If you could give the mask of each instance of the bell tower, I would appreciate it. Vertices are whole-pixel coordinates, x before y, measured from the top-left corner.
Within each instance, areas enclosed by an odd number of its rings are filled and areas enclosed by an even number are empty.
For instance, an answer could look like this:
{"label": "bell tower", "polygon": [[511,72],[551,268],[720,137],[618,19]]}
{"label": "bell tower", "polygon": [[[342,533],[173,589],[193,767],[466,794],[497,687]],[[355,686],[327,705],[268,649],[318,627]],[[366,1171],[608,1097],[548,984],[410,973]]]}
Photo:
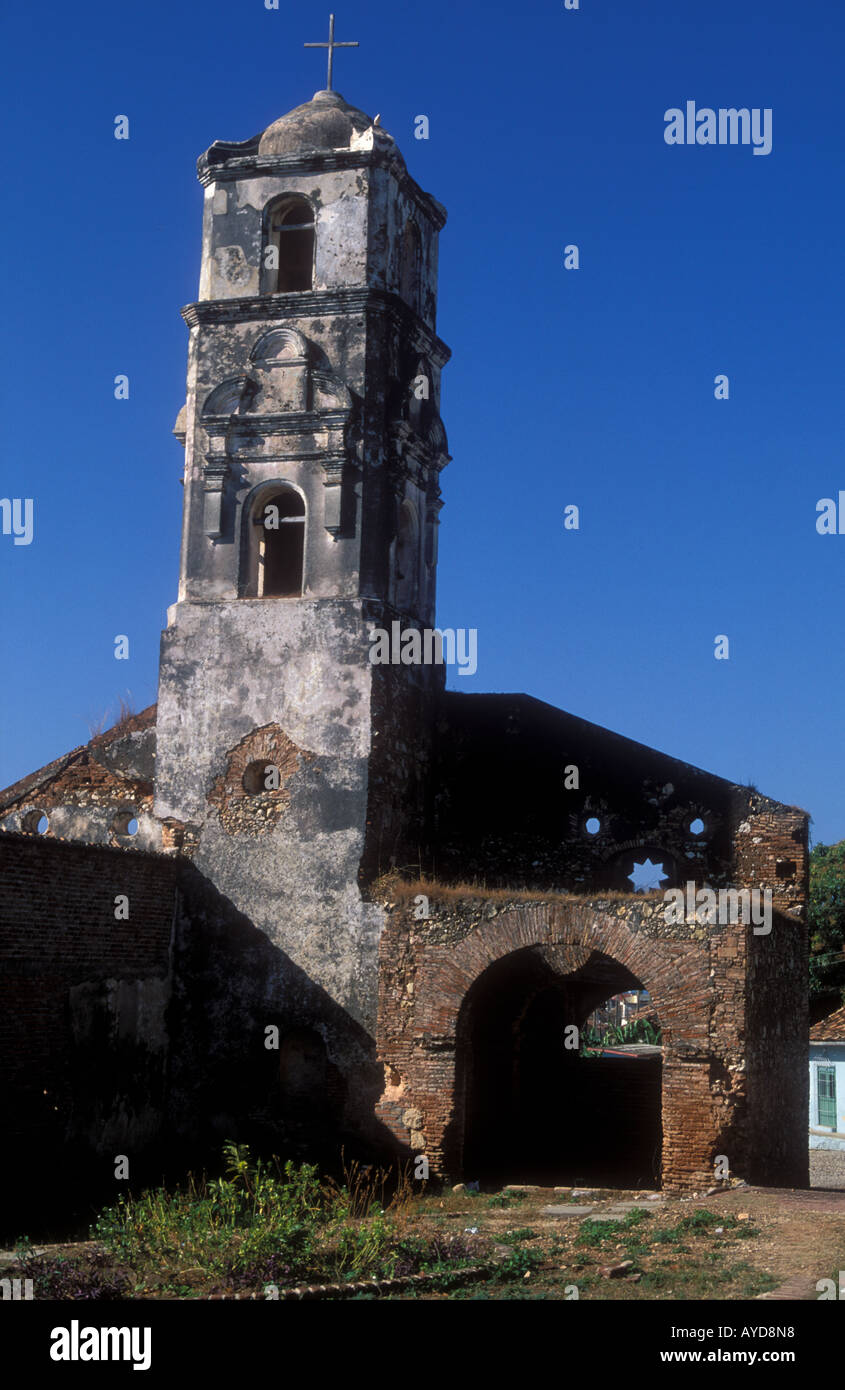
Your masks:
{"label": "bell tower", "polygon": [[361,899],[360,883],[416,854],[425,829],[425,796],[433,702],[443,682],[442,666],[377,665],[370,660],[373,628],[434,626],[440,473],[450,457],[439,411],[441,372],[450,352],[436,334],[438,237],[446,211],[411,178],[393,137],[334,90],[322,91],[248,141],[212,144],[197,164],[205,195],[199,299],[181,311],[190,329],[187,398],[174,430],[185,447],[184,508],[178,597],[162,637],[157,733],[156,814],[165,820],[171,844],[190,854],[205,877],[309,977],[370,1031],[375,1008],[378,913]]}

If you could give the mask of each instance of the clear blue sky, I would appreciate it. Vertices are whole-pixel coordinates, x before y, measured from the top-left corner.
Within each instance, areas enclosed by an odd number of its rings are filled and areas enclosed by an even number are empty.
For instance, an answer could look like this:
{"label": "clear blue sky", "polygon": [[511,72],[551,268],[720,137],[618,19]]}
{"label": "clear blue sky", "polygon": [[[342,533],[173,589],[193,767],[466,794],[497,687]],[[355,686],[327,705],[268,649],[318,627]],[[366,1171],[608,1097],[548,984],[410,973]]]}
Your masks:
{"label": "clear blue sky", "polygon": [[[439,330],[455,353],[444,379],[443,412],[454,460],[444,474],[438,617],[441,625],[478,628],[479,674],[449,682],[466,690],[522,691],[812,812],[816,841],[845,838],[843,596],[845,537],[816,534],[816,502],[845,488],[843,452],[843,9],[839,0],[584,1],[576,13],[548,0],[493,6],[474,0],[376,6],[337,0],[337,37],[362,43],[336,57],[335,86],[397,137],[414,177],[450,209],[441,245]],[[0,495],[35,499],[35,541],[26,548],[0,536],[3,595],[0,784],[6,784],[88,738],[87,724],[129,689],[138,709],[155,700],[159,635],[177,585],[182,453],[170,430],[183,399],[188,334],[178,309],[197,297],[202,199],[194,161],[214,139],[245,139],[325,85],[324,57],[301,44],[326,37],[329,4],[223,0],[17,6],[4,17],[4,437]],[[760,157],[746,147],[668,147],[663,138],[665,109],[702,105],[773,108],[773,153]],[[581,531],[563,531],[563,508],[581,506]],[[114,636],[130,636],[131,661],[114,661]],[[115,374],[130,375],[130,401],[114,401]],[[582,269],[564,270],[563,248],[578,243]],[[129,142],[112,138],[116,114],[131,118]],[[714,400],[715,374],[730,376],[730,401]],[[730,661],[714,660],[715,635],[730,636]],[[432,122],[429,142],[412,137],[418,113]]]}

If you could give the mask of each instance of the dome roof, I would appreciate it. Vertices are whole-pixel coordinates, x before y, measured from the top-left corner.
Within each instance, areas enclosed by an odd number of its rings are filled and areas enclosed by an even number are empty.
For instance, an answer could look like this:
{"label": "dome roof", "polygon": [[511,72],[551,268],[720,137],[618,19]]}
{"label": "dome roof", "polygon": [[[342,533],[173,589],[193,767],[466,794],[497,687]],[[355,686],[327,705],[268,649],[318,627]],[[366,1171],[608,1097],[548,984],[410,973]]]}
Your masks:
{"label": "dome roof", "polygon": [[324,150],[349,149],[353,138],[372,127],[373,121],[363,112],[349,105],[337,91],[324,90],[316,93],[312,100],[294,109],[271,124],[260,137],[258,151],[260,155],[292,154],[307,150]]}

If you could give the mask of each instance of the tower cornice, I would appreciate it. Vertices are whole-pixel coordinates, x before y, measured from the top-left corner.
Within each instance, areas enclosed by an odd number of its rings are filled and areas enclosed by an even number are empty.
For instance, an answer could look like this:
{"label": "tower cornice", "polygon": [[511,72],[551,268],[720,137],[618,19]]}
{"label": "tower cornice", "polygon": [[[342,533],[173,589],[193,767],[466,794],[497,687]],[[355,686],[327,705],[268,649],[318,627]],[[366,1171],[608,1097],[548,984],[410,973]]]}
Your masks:
{"label": "tower cornice", "polygon": [[379,289],[364,287],[345,288],[201,301],[184,306],[180,313],[190,328],[234,323],[273,322],[282,325],[287,321],[321,317],[329,314],[372,313],[388,317],[412,335],[417,347],[442,368],[451,358],[451,349],[415,315],[398,295]]}

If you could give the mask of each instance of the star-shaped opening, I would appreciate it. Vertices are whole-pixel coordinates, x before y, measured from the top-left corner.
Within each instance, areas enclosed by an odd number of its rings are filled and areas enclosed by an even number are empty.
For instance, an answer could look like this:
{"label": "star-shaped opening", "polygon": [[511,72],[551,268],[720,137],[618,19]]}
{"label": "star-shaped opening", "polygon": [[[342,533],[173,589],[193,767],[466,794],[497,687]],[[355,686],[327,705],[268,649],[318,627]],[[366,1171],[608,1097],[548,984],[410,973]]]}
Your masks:
{"label": "star-shaped opening", "polygon": [[642,863],[634,863],[632,872],[627,877],[633,884],[634,892],[647,892],[660,889],[662,882],[670,876],[664,872],[662,863],[652,863],[649,857]]}

